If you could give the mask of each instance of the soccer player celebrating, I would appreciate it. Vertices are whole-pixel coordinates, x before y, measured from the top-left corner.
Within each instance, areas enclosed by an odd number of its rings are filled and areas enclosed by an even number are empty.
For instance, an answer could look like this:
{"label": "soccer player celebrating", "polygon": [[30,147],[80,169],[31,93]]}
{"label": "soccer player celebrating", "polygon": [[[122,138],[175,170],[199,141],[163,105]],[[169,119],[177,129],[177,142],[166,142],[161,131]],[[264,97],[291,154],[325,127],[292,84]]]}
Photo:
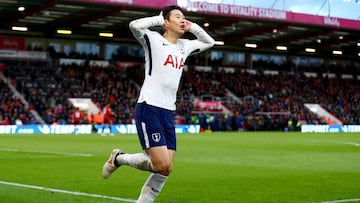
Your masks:
{"label": "soccer player celebrating", "polygon": [[[176,141],[174,116],[176,97],[176,93],[178,89],[185,61],[188,56],[208,49],[214,45],[214,39],[205,32],[200,26],[185,19],[184,14],[181,8],[177,6],[168,6],[163,9],[159,16],[147,17],[132,21],[129,26],[136,39],[140,42],[144,49],[146,62],[145,67],[145,77],[143,85],[141,89],[135,111],[135,117],[137,130],[140,143],[145,153],[126,154],[119,149],[113,150],[108,161],[104,164],[102,174],[104,178],[108,178],[119,166],[126,165],[142,170],[152,172],[143,186],[137,201],[139,203],[152,203],[162,189],[172,169],[173,161],[176,150]],[[148,28],[161,25],[165,30],[163,35],[155,31],[152,31]],[[196,39],[192,40],[186,39],[180,39],[186,31],[195,35]]]}

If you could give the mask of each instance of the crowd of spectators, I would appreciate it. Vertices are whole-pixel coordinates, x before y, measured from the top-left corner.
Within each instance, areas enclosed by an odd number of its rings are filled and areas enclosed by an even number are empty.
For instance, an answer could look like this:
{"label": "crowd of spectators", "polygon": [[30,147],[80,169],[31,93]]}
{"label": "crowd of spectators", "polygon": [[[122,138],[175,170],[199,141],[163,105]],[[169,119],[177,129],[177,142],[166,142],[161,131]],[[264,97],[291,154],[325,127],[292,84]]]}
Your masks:
{"label": "crowd of spectators", "polygon": [[25,123],[28,124],[35,124],[36,120],[34,116],[30,113],[29,109],[24,107],[23,103],[17,95],[13,93],[6,83],[2,80],[0,80],[0,125],[21,124]]}
{"label": "crowd of spectators", "polygon": [[[244,72],[227,73],[222,70],[207,72],[198,71],[189,73],[203,79],[211,80],[216,84],[206,88],[213,90],[217,90],[223,94],[213,93],[221,96],[225,93],[227,88],[238,97],[243,99],[241,103],[234,102],[227,107],[233,112],[246,117],[242,128],[258,130],[266,129],[270,130],[279,129],[283,129],[288,126],[288,121],[292,120],[295,125],[298,120],[304,123],[326,123],[326,120],[311,113],[304,107],[303,103],[314,103],[318,104],[341,120],[345,124],[360,124],[360,88],[360,84],[357,79],[346,79],[322,77],[306,77],[302,72],[293,73],[281,71],[279,75],[251,74]],[[206,84],[210,84],[209,80]]]}
{"label": "crowd of spectators", "polygon": [[111,66],[105,68],[97,67],[70,65],[55,66],[45,63],[17,63],[11,65],[7,72],[7,76],[12,80],[14,85],[19,92],[23,94],[25,98],[29,103],[42,116],[46,123],[71,123],[71,114],[73,107],[67,98],[91,98],[101,110],[111,98],[113,107],[116,111],[115,120],[116,123],[131,123],[133,110],[138,88],[127,78],[126,69],[120,70],[118,68]]}
{"label": "crowd of spectators", "polygon": [[[317,103],[340,119],[345,124],[360,124],[360,83],[355,79],[348,79],[321,77],[306,77],[302,71],[288,71],[282,68],[278,75],[267,75],[260,71],[255,74],[245,72],[238,68],[233,72],[226,72],[222,69],[214,68],[210,71],[196,71],[191,65],[185,73],[180,87],[176,114],[177,122],[186,124],[199,123],[203,129],[220,130],[282,130],[286,128],[297,129],[299,122],[306,123],[325,123],[326,121],[308,111],[302,104],[307,103]],[[128,68],[121,68],[111,65],[107,67],[98,67],[86,65],[60,65],[56,63],[42,62],[9,62],[5,75],[11,80],[13,85],[25,98],[32,108],[38,112],[46,123],[71,123],[71,114],[73,107],[67,98],[90,98],[101,109],[110,101],[115,114],[114,119],[115,123],[132,124],[135,104],[144,73],[142,64]],[[34,119],[28,111],[22,107],[21,101],[13,97],[11,91],[1,82],[1,109],[0,120],[14,124],[16,119],[21,119],[22,123],[27,124],[34,123]],[[228,113],[223,112],[212,112],[194,113],[194,98],[199,98],[203,95],[212,95],[216,98],[230,97],[228,91],[232,92],[239,100],[228,100],[222,104],[228,109]]]}

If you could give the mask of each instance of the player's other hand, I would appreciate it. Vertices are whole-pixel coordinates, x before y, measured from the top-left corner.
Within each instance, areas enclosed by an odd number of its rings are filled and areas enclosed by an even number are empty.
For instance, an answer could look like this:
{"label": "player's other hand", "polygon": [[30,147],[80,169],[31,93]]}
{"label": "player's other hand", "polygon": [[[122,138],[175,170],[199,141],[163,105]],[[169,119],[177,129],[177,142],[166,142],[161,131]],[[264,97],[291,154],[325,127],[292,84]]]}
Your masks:
{"label": "player's other hand", "polygon": [[164,24],[165,19],[164,19],[163,15],[163,11],[161,11],[159,15],[161,17],[162,17],[163,20],[162,25],[163,29],[165,25]]}
{"label": "player's other hand", "polygon": [[185,19],[184,22],[185,20],[185,32],[188,32],[190,30],[192,23],[191,21]]}

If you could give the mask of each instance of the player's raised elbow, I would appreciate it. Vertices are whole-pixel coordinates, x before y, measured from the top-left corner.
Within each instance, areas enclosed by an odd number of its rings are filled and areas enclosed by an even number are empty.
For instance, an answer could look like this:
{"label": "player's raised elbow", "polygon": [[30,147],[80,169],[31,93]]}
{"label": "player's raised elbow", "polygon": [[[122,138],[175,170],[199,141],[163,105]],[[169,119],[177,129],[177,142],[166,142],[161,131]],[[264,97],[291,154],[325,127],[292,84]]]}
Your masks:
{"label": "player's raised elbow", "polygon": [[209,41],[209,43],[208,43],[210,47],[213,47],[215,45],[215,41],[212,37]]}
{"label": "player's raised elbow", "polygon": [[215,40],[213,38],[209,37],[210,38],[205,41],[204,42],[206,46],[206,49],[208,49],[214,46],[215,44]]}
{"label": "player's raised elbow", "polygon": [[129,23],[129,27],[130,31],[134,33],[134,31],[135,31],[137,26],[136,25],[136,20],[134,20]]}

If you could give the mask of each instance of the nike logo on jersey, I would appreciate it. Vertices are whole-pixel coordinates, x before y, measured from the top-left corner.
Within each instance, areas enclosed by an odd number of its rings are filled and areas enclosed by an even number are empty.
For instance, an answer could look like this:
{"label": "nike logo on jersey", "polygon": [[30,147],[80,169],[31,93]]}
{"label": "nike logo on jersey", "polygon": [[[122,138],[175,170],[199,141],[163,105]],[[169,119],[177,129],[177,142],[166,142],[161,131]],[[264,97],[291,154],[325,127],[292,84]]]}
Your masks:
{"label": "nike logo on jersey", "polygon": [[163,42],[163,46],[168,46],[169,44]]}

